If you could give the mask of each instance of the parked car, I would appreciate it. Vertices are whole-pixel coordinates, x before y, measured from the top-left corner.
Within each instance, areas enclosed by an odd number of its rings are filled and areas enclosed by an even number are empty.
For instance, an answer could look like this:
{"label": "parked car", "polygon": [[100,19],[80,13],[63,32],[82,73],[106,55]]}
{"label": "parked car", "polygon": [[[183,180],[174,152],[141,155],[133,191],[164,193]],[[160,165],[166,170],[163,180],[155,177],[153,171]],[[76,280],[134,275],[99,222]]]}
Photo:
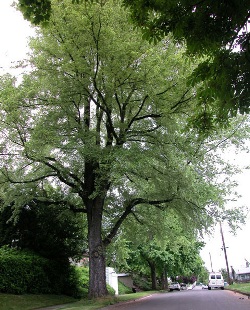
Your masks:
{"label": "parked car", "polygon": [[171,291],[176,290],[180,291],[181,289],[181,287],[179,283],[177,282],[172,282],[169,286],[169,290]]}
{"label": "parked car", "polygon": [[202,285],[202,289],[208,289],[208,286],[204,284]]}
{"label": "parked car", "polygon": [[186,283],[182,283],[180,284],[181,290],[186,290],[187,288],[187,284]]}

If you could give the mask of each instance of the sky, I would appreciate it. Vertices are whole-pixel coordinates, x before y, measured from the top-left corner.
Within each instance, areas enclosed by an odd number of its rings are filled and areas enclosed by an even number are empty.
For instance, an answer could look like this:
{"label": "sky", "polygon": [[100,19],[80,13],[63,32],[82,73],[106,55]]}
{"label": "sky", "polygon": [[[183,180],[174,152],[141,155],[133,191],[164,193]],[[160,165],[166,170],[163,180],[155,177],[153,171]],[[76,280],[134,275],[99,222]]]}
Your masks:
{"label": "sky", "polygon": [[[248,213],[246,219],[246,224],[241,226],[241,229],[237,230],[236,235],[231,234],[227,224],[223,222],[222,228],[228,261],[229,269],[232,265],[236,272],[247,265],[245,259],[250,262],[250,213]],[[209,271],[218,271],[222,268],[226,268],[225,255],[222,249],[223,244],[219,223],[215,228],[214,234],[209,237],[205,237],[206,245],[202,251],[201,256],[205,263],[205,265]],[[240,175],[236,175],[235,178],[238,184],[237,191],[241,196],[238,200],[230,203],[229,207],[245,206],[250,207],[250,189],[249,185],[250,179],[250,169],[244,169]],[[242,164],[246,166],[250,164],[250,157],[249,153],[243,153],[237,155],[232,153],[231,156],[232,160],[241,166]]]}
{"label": "sky", "polygon": [[9,68],[16,62],[25,58],[26,54],[28,51],[28,37],[33,35],[35,32],[33,28],[31,28],[29,22],[24,20],[22,14],[14,9],[11,5],[13,2],[13,0],[0,0],[0,74],[4,73],[9,72]]}
{"label": "sky", "polygon": [[[25,58],[26,54],[28,51],[28,37],[34,35],[34,29],[31,28],[29,22],[24,20],[21,13],[16,11],[11,5],[13,1],[11,0],[0,0],[0,74],[8,72],[19,74],[21,72],[11,70],[10,67],[16,62]],[[243,228],[238,231],[236,236],[231,235],[227,226],[223,223],[223,230],[229,266],[233,266],[236,271],[245,265],[245,259],[250,260],[250,213],[246,220],[246,225],[241,227]],[[205,265],[210,272],[212,268],[215,271],[226,267],[224,252],[222,250],[222,241],[219,226],[215,228],[214,234],[210,237],[205,237],[206,247],[201,251],[201,256],[205,263]],[[239,206],[244,205],[250,207],[250,170],[245,169],[241,175],[234,176],[239,184],[237,190],[242,197],[231,205],[234,206]],[[250,153],[242,153],[237,155],[233,153],[230,155],[230,159],[233,162],[242,166],[250,166]]]}

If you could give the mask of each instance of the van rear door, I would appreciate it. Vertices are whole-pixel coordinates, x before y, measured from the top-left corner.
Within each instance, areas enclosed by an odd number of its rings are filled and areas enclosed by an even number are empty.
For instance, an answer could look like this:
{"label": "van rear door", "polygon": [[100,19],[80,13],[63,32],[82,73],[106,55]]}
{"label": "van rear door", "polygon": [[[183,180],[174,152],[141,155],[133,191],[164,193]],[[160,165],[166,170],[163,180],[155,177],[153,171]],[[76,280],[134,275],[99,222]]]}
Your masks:
{"label": "van rear door", "polygon": [[221,273],[211,273],[209,276],[209,280],[208,289],[210,290],[212,288],[219,288],[224,289],[224,281],[223,277]]}

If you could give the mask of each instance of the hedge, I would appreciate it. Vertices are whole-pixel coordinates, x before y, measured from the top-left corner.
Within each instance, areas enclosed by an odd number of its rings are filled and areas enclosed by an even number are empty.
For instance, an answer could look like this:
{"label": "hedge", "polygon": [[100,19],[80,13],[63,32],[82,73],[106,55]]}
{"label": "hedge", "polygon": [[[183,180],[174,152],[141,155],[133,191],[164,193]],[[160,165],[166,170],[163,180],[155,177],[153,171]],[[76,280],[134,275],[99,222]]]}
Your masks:
{"label": "hedge", "polygon": [[78,295],[77,280],[78,277],[74,267],[70,266],[69,263],[61,263],[44,258],[36,254],[24,251],[19,251],[15,249],[11,249],[3,246],[0,250],[0,292],[4,293],[21,294],[29,293],[36,294],[38,293],[43,294],[64,294],[72,296]]}

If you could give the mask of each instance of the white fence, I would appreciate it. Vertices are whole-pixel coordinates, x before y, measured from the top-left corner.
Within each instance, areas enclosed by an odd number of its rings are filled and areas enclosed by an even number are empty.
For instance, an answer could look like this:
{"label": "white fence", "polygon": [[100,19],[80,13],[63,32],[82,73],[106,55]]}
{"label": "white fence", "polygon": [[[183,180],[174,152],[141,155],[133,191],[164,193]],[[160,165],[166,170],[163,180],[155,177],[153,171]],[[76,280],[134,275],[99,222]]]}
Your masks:
{"label": "white fence", "polygon": [[115,294],[118,295],[118,273],[117,275],[114,269],[115,268],[110,267],[106,267],[106,282],[115,290]]}

